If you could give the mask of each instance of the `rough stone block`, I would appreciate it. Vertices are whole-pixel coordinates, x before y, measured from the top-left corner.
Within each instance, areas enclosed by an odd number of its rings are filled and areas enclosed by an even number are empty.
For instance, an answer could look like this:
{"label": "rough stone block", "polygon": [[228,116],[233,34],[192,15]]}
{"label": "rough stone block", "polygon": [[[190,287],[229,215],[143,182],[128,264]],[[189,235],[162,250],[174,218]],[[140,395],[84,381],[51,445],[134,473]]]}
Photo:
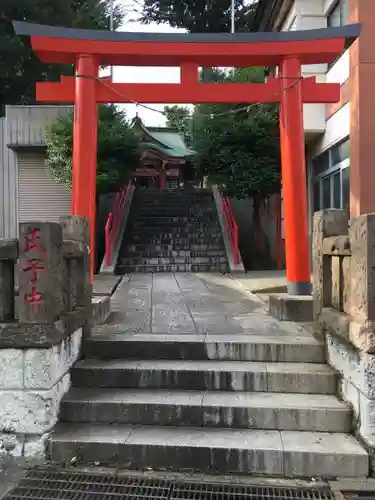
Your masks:
{"label": "rough stone block", "polygon": [[49,349],[30,349],[25,351],[24,370],[24,387],[32,389],[47,389],[51,388],[67,373],[79,356],[82,336],[82,329],[77,330],[69,337],[60,344],[56,345]]}
{"label": "rough stone block", "polygon": [[22,389],[23,385],[23,371],[24,355],[24,351],[20,349],[0,349],[0,389]]}
{"label": "rough stone block", "polygon": [[111,312],[111,303],[110,296],[97,296],[92,298],[92,325],[99,325],[104,323],[109,316]]}
{"label": "rough stone block", "polygon": [[326,336],[327,342],[327,354],[329,364],[339,372],[346,380],[350,382],[361,392],[370,399],[375,399],[375,355],[362,352],[356,349],[344,340],[327,332]]}
{"label": "rough stone block", "polygon": [[375,321],[375,238],[375,214],[366,214],[351,218],[349,232],[351,251],[351,261],[350,304],[350,313],[354,320],[365,325],[370,321]]}
{"label": "rough stone block", "polygon": [[19,283],[19,299],[17,303],[17,315],[20,323],[44,323],[51,324],[60,317],[63,307],[63,270],[62,233],[61,226],[54,222],[37,222],[19,223],[19,267],[18,271]]}
{"label": "rough stone block", "polygon": [[50,435],[49,433],[46,433],[42,435],[30,436],[25,436],[23,455],[26,458],[34,458],[45,459],[47,450],[47,446]]}
{"label": "rough stone block", "polygon": [[14,280],[14,275],[15,269],[14,262],[9,260],[8,261],[0,260],[0,321],[6,321],[10,320],[14,318],[15,291]]}
{"label": "rough stone block", "polygon": [[353,385],[353,383],[343,378],[342,378],[340,383],[341,389],[341,394],[343,399],[351,405],[354,414],[355,420],[359,419],[360,411],[360,393],[358,389]]}
{"label": "rough stone block", "polygon": [[348,215],[346,210],[340,210],[332,209],[317,212],[314,214],[313,227],[313,242],[312,246],[313,266],[313,309],[314,319],[319,316],[323,307],[331,305],[331,258],[323,255],[323,242],[324,238],[332,236],[338,236],[348,234]]}
{"label": "rough stone block", "polygon": [[332,306],[339,311],[343,311],[343,289],[344,285],[343,268],[343,258],[340,256],[332,256],[331,261],[332,290]]}
{"label": "rough stone block", "polygon": [[342,260],[342,268],[343,286],[342,284],[343,292],[343,311],[348,314],[350,314],[350,306],[351,308],[350,299],[350,288],[351,274],[350,276],[351,270],[351,257],[345,256]]}
{"label": "rough stone block", "polygon": [[271,294],[269,297],[269,314],[282,321],[309,322],[313,320],[313,301],[312,296],[294,296],[286,294]]}
{"label": "rough stone block", "polygon": [[92,303],[91,305],[92,288],[90,280],[90,268],[89,241],[90,235],[88,218],[77,216],[69,216],[60,220],[63,233],[64,240],[71,240],[81,243],[83,248],[87,249],[82,258],[74,259],[74,275],[70,268],[70,288],[76,289],[72,294],[77,307],[84,307],[86,321],[83,327],[83,333],[84,337],[89,336],[91,331]]}
{"label": "rough stone block", "polygon": [[0,433],[0,458],[9,457],[21,457],[23,453],[24,439],[24,435],[19,435],[4,433]]}
{"label": "rough stone block", "polygon": [[70,384],[70,377],[67,373],[53,388],[46,391],[0,390],[0,433],[3,432],[15,434],[42,434],[51,429],[57,423],[59,410],[60,402],[65,393],[69,390]]}

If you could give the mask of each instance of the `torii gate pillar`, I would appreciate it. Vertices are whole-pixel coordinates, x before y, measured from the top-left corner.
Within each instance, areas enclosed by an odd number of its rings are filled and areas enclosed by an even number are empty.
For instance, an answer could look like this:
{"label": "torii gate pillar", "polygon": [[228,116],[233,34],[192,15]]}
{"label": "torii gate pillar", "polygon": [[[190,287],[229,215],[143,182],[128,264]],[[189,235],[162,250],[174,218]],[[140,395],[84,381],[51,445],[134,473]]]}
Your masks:
{"label": "torii gate pillar", "polygon": [[284,216],[286,261],[288,292],[293,295],[307,295],[311,294],[309,244],[308,231],[308,219],[306,167],[304,137],[301,62],[297,57],[284,58],[280,66],[280,74],[284,91],[281,96],[280,111],[280,128]]}
{"label": "torii gate pillar", "polygon": [[72,214],[88,217],[90,222],[90,263],[91,281],[93,282],[95,258],[94,252],[95,246],[96,186],[97,152],[98,107],[96,97],[96,78],[98,74],[98,65],[92,55],[84,54],[77,57],[76,74],[80,76],[76,79],[73,134],[73,140],[74,146],[73,150],[72,181]]}

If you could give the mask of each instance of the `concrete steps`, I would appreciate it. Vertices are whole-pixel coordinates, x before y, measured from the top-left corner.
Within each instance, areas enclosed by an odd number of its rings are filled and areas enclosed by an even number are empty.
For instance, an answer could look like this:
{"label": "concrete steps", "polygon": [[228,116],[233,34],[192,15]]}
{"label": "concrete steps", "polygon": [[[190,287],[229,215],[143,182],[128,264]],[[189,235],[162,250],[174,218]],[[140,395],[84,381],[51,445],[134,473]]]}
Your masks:
{"label": "concrete steps", "polygon": [[[90,339],[85,342],[85,355],[90,358],[113,359],[141,359],[145,360],[162,359],[176,360],[180,359],[191,360],[244,361],[258,361],[318,363],[324,363],[325,359],[324,344],[310,336],[274,335],[217,334],[186,334],[182,335],[164,334],[135,334],[127,337],[117,326],[111,333],[103,334],[98,333]],[[99,332],[103,331],[103,327],[99,327]]]}
{"label": "concrete steps", "polygon": [[133,469],[191,470],[218,473],[239,473],[294,477],[362,477],[368,475],[368,455],[353,437],[342,433],[317,433],[313,432],[252,430],[203,428],[112,425],[88,424],[60,424],[55,431],[51,444],[51,455],[54,460],[64,463],[75,457],[79,463],[97,463]]}
{"label": "concrete steps", "polygon": [[335,394],[337,382],[336,374],[327,365],[321,364],[288,363],[229,361],[153,360],[107,360],[87,359],[77,363],[72,372],[72,381],[75,386],[84,387],[93,387],[158,389],[239,391],[307,393],[312,394]]}
{"label": "concrete steps", "polygon": [[[208,191],[199,191],[189,192],[185,191],[171,192],[166,191],[160,192],[145,190],[137,190],[134,195],[131,209],[116,268],[116,274],[122,274],[136,272],[148,273],[165,272],[227,272],[229,267],[221,229],[215,204],[212,193]],[[179,249],[190,250],[195,246],[199,246],[200,255],[176,255],[169,253]],[[207,252],[211,243],[215,243],[214,251]],[[168,247],[167,253],[161,251],[161,247]],[[159,249],[150,251],[150,247]],[[137,247],[136,251],[131,249]]]}
{"label": "concrete steps", "polygon": [[252,393],[239,393],[192,391],[161,391],[110,389],[92,389],[74,388],[63,400],[60,411],[61,422],[80,423],[98,423],[144,425],[204,427],[280,430],[335,432],[349,432],[351,427],[351,413],[349,408],[332,395],[314,395],[282,393],[274,394],[266,392]]}
{"label": "concrete steps", "polygon": [[95,327],[92,337],[84,342],[84,359],[76,364],[71,374],[73,387],[63,400],[60,411],[60,422],[50,440],[50,459],[59,462],[68,462],[74,457],[82,464],[97,462],[104,465],[134,469],[147,468],[178,471],[190,470],[214,473],[239,473],[294,477],[362,477],[368,475],[369,461],[368,454],[351,434],[352,410],[335,396],[337,389],[337,374],[325,364],[324,344],[303,331],[298,335],[279,329],[269,329],[269,334],[125,334],[119,325]]}

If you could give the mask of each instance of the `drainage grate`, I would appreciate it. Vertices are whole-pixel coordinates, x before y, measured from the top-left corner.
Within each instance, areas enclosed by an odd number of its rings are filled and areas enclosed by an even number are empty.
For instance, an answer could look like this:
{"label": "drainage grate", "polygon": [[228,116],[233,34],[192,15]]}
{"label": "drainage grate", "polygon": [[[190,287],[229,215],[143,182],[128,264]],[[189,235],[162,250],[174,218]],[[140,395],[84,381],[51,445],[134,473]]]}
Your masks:
{"label": "drainage grate", "polygon": [[329,488],[298,488],[265,486],[238,485],[198,483],[180,483],[174,485],[169,500],[333,500],[334,496]]}
{"label": "drainage grate", "polygon": [[138,477],[130,477],[113,474],[95,474],[65,471],[55,471],[36,469],[28,472],[18,485],[5,496],[3,500],[19,500],[23,499],[36,500],[135,500],[151,499],[156,500],[167,500],[172,486],[170,482],[163,480]]}
{"label": "drainage grate", "polygon": [[334,500],[334,496],[329,488],[298,488],[228,484],[195,483],[136,476],[129,476],[104,473],[100,474],[80,471],[58,470],[46,468],[39,468],[28,471],[23,479],[5,496],[3,500],[139,500],[286,500]]}

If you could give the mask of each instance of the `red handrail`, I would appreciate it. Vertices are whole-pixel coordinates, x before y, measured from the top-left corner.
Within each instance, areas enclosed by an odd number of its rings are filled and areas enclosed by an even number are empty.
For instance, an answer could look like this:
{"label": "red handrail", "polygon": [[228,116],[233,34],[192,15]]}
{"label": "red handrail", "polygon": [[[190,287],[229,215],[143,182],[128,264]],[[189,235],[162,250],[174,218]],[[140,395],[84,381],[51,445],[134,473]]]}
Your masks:
{"label": "red handrail", "polygon": [[235,265],[239,264],[239,250],[238,227],[230,198],[222,196],[221,198],[222,212],[225,222],[227,233],[232,247],[234,263]]}
{"label": "red handrail", "polygon": [[124,209],[127,201],[133,189],[133,187],[129,181],[129,184],[120,189],[117,193],[114,201],[113,208],[108,217],[106,222],[105,229],[105,263],[108,267],[111,263],[111,257],[112,249],[114,244],[117,240],[119,227],[123,218],[124,214]]}

